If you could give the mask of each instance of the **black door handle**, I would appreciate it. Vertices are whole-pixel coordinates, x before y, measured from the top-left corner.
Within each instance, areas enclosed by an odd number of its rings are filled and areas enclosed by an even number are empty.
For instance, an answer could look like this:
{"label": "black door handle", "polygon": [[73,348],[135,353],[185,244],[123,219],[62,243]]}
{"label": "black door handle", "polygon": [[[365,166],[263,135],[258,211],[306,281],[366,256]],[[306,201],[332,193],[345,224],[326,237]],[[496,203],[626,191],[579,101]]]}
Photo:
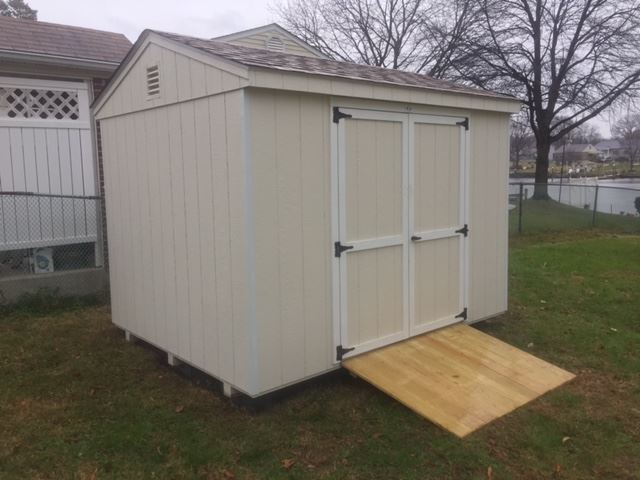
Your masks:
{"label": "black door handle", "polygon": [[422,237],[416,235],[412,235],[414,236],[411,236],[411,240],[414,241],[418,241],[422,239]]}

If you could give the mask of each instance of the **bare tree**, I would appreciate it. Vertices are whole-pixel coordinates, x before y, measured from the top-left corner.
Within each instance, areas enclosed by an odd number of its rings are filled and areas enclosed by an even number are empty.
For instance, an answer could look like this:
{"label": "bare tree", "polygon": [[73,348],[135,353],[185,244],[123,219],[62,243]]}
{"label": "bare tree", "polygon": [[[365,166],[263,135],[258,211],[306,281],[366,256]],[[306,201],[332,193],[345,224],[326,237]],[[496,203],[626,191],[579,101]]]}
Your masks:
{"label": "bare tree", "polygon": [[580,144],[589,144],[594,145],[598,143],[603,140],[603,138],[599,130],[594,126],[588,123],[584,123],[576,128],[573,134],[573,142]]}
{"label": "bare tree", "polygon": [[37,20],[37,10],[32,9],[24,0],[0,0],[0,16],[32,20]]}
{"label": "bare tree", "polygon": [[471,82],[482,87],[509,92],[524,99],[529,115],[529,122],[535,136],[537,152],[536,167],[536,198],[548,198],[546,185],[548,181],[549,155],[551,144],[585,123],[638,87],[640,80],[640,63],[638,59],[638,46],[640,42],[640,12],[637,0],[477,0],[481,6],[486,32],[483,42],[477,45],[476,56],[482,61],[466,71],[465,76]]}
{"label": "bare tree", "polygon": [[453,0],[449,2],[439,2],[435,0],[289,0],[276,6],[276,11],[284,26],[307,42],[332,58],[371,65],[424,73],[437,77],[455,76],[456,66],[472,54],[471,49],[462,46],[468,45],[470,35],[479,35],[481,22],[472,0]]}
{"label": "bare tree", "polygon": [[627,153],[629,161],[630,170],[633,170],[634,163],[640,158],[640,114],[636,113],[629,113],[617,121],[614,125],[612,133],[619,138]]}
{"label": "bare tree", "polygon": [[525,113],[522,113],[512,118],[510,134],[510,152],[511,162],[516,170],[519,166],[520,160],[525,150],[534,146],[535,144],[535,140],[530,128],[527,117]]}

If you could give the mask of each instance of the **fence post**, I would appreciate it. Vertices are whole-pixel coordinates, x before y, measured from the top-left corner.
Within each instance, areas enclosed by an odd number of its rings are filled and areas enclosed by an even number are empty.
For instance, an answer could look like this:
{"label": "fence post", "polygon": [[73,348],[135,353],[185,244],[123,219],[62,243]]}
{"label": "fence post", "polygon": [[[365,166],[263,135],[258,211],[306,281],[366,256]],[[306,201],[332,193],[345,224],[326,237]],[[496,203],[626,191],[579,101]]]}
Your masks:
{"label": "fence post", "polygon": [[592,217],[592,227],[595,227],[596,223],[596,218],[598,199],[599,185],[596,184],[593,212]]}
{"label": "fence post", "polygon": [[519,183],[519,190],[518,221],[518,233],[521,234],[522,232],[522,213],[523,191],[523,187],[524,187],[523,183]]}

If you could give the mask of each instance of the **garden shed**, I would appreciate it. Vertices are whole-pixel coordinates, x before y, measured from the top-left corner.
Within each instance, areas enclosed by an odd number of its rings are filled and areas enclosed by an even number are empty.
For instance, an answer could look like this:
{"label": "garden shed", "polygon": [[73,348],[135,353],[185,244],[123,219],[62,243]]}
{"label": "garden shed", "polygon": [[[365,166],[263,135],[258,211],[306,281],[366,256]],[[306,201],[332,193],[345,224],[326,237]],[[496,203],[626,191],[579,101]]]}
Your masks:
{"label": "garden shed", "polygon": [[148,30],[143,33],[93,107],[103,135],[113,320],[123,330],[168,352],[170,359],[188,363],[223,381],[228,392],[236,390],[255,397],[334,369],[350,358],[452,324],[482,320],[507,310],[509,115],[520,110],[520,102],[511,97],[478,90],[421,75]]}

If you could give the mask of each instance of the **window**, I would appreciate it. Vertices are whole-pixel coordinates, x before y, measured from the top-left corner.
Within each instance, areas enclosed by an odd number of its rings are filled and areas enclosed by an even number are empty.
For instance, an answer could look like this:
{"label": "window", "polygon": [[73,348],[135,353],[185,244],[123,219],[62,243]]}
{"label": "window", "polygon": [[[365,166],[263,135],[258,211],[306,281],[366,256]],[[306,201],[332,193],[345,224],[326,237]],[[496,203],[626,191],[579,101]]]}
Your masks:
{"label": "window", "polygon": [[160,95],[160,77],[159,68],[158,64],[153,66],[147,67],[146,72],[146,77],[147,97],[150,98],[156,97]]}
{"label": "window", "polygon": [[285,47],[284,43],[280,37],[276,36],[271,36],[266,42],[266,49],[269,50],[280,52],[284,52],[285,48]]}

